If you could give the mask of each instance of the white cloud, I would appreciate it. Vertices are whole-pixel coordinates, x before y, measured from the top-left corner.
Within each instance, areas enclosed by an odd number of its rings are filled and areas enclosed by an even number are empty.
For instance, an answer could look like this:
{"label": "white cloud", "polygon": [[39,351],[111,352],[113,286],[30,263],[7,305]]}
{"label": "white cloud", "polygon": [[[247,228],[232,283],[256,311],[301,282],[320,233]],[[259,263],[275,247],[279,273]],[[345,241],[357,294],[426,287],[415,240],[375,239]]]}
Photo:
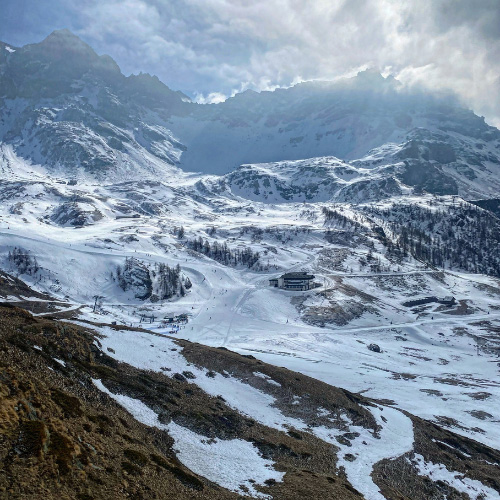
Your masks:
{"label": "white cloud", "polygon": [[218,103],[223,102],[229,97],[222,93],[218,92],[213,92],[206,95],[204,95],[200,93],[195,93],[194,101],[201,104],[214,104]]}
{"label": "white cloud", "polygon": [[425,85],[434,89],[451,89],[476,111],[500,125],[500,10],[497,0],[470,1],[466,0],[420,0],[414,3],[393,0],[86,0],[75,14],[83,28],[76,31],[99,51],[109,53],[118,61],[125,73],[143,71],[157,74],[167,85],[191,94],[201,102],[214,102],[245,88],[260,90],[288,86],[294,82],[315,79],[334,79],[362,67],[375,67],[393,74],[408,84]]}

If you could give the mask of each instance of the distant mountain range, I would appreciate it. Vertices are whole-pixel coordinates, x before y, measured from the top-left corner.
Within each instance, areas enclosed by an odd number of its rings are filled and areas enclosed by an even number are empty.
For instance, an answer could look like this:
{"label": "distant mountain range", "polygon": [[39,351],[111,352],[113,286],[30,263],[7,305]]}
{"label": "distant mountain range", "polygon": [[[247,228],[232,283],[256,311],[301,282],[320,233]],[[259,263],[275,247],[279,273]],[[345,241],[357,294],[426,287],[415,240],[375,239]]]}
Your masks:
{"label": "distant mountain range", "polygon": [[[252,184],[252,197],[261,192],[264,199],[290,200],[290,192],[306,200],[323,200],[336,195],[342,201],[366,196],[391,195],[406,191],[404,186],[437,194],[459,194],[469,198],[492,198],[500,187],[500,131],[460,105],[453,97],[405,89],[394,79],[369,70],[336,82],[310,82],[270,92],[246,91],[218,104],[205,105],[194,103],[183,93],[173,91],[153,76],[146,74],[124,76],[110,56],[99,56],[84,42],[67,30],[54,32],[41,42],[18,48],[0,42],[0,142],[13,147],[17,155],[67,177],[89,177],[104,180],[151,178],[157,179],[173,174],[171,167],[209,174],[231,174],[227,181],[238,188]],[[339,170],[328,168],[330,160],[313,161],[310,165],[329,187],[298,192],[293,178],[282,179],[283,166],[269,166],[263,175],[261,167],[238,167],[243,164],[301,160],[326,156],[341,159],[350,181],[348,187],[338,176]],[[308,162],[295,165],[288,163],[289,170],[301,170]],[[264,185],[257,187],[260,182],[275,186],[272,193]]]}

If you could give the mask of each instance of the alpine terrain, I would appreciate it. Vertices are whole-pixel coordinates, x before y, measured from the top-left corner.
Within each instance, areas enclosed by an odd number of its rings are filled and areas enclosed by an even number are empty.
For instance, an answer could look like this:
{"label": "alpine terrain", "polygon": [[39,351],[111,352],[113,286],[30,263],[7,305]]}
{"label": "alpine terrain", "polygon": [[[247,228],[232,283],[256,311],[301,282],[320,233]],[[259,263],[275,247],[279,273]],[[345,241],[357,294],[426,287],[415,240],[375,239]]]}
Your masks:
{"label": "alpine terrain", "polygon": [[197,498],[479,500],[500,499],[500,131],[466,108],[453,95],[406,88],[397,79],[369,70],[332,82],[309,82],[265,92],[246,91],[217,104],[199,104],[148,74],[125,76],[111,57],[99,54],[68,30],[60,30],[39,43],[18,47],[0,41],[0,498],[130,498],[191,499]]}

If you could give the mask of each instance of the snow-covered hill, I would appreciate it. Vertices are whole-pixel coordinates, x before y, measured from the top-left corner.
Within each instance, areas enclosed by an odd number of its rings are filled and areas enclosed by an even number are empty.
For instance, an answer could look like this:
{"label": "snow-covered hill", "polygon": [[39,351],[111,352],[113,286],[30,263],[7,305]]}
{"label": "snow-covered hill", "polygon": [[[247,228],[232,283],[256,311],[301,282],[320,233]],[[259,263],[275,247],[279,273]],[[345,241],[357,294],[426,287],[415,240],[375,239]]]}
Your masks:
{"label": "snow-covered hill", "polygon": [[[449,498],[499,499],[500,484],[496,472],[500,452],[458,435],[378,401],[340,389],[295,372],[267,364],[250,355],[239,354],[124,326],[61,322],[42,316],[34,317],[22,309],[0,303],[0,372],[4,385],[0,395],[3,411],[11,417],[2,419],[3,451],[0,462],[9,475],[0,473],[0,487],[9,487],[9,498],[21,499],[62,494],[101,497],[104,491],[116,498],[137,498],[192,499],[194,495],[206,499],[260,498],[282,500],[329,498],[383,500],[396,492],[410,499],[445,495]],[[0,272],[0,289],[13,295],[27,292],[27,286]],[[44,310],[50,309],[45,301],[37,304]],[[47,480],[48,471],[57,481]]]}
{"label": "snow-covered hill", "polygon": [[[218,105],[197,105],[149,75],[124,77],[110,58],[99,55],[67,31],[53,33],[42,43],[20,48],[0,44],[0,239],[0,268],[56,299],[51,313],[102,323],[117,322],[240,352],[380,400],[468,437],[499,449],[498,426],[498,357],[500,346],[500,220],[487,199],[497,198],[500,187],[500,132],[447,97],[408,92],[392,79],[368,72],[348,81],[303,84],[276,92],[244,93]],[[304,293],[269,288],[268,280],[288,271],[311,271],[319,286]],[[133,350],[123,351],[119,338],[107,330],[109,346],[121,360],[133,364]],[[155,354],[141,339],[141,367],[157,368]],[[4,298],[29,306],[31,298],[18,295]],[[181,315],[189,317],[186,325],[169,319]],[[434,299],[415,306],[411,301],[426,297]],[[455,304],[438,301],[453,295]]]}

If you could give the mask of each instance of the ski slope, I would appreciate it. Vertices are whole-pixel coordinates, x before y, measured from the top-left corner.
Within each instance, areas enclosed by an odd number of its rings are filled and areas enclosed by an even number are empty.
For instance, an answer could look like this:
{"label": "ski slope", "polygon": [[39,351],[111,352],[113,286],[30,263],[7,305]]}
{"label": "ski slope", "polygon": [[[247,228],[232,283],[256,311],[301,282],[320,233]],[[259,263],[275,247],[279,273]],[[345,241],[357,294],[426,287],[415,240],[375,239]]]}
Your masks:
{"label": "ski slope", "polygon": [[[9,273],[18,274],[6,256],[15,246],[36,257],[41,270],[34,276],[24,274],[19,277],[67,305],[56,307],[89,320],[141,326],[163,334],[175,331],[178,337],[253,355],[265,361],[301,372],[337,386],[378,399],[392,400],[394,405],[500,449],[498,429],[499,396],[497,345],[500,320],[498,280],[480,275],[431,269],[410,258],[396,264],[388,260],[379,241],[370,238],[343,244],[326,242],[322,203],[273,203],[252,201],[227,193],[203,196],[198,185],[205,177],[185,173],[167,182],[138,181],[116,184],[81,182],[73,187],[47,172],[33,179],[31,166],[14,156],[9,161],[15,176],[7,179],[9,190],[0,202],[0,266]],[[172,267],[178,264],[194,286],[185,296],[154,303],[137,299],[132,290],[122,291],[112,274],[130,256],[151,267],[162,262]],[[223,265],[186,247],[185,241],[200,236],[211,241],[226,242],[231,249],[250,248],[261,253],[261,270]],[[79,196],[97,208],[103,217],[78,227],[57,224],[48,216],[64,199]],[[289,292],[268,287],[268,280],[284,271],[313,272],[320,287],[307,292]],[[454,295],[459,303],[452,311],[435,307],[418,312],[401,305],[411,297]],[[133,212],[145,201],[157,203],[161,210],[132,219],[116,218]],[[386,270],[376,273],[359,263],[371,250]],[[173,328],[163,323],[164,316],[188,313],[188,324]],[[359,217],[355,205],[342,204],[345,215]],[[184,240],[179,240],[174,230],[182,225],[185,229]],[[381,346],[381,354],[367,349],[372,342]],[[428,203],[429,196],[415,197],[414,203]],[[95,295],[102,296],[98,309],[93,313]]]}

